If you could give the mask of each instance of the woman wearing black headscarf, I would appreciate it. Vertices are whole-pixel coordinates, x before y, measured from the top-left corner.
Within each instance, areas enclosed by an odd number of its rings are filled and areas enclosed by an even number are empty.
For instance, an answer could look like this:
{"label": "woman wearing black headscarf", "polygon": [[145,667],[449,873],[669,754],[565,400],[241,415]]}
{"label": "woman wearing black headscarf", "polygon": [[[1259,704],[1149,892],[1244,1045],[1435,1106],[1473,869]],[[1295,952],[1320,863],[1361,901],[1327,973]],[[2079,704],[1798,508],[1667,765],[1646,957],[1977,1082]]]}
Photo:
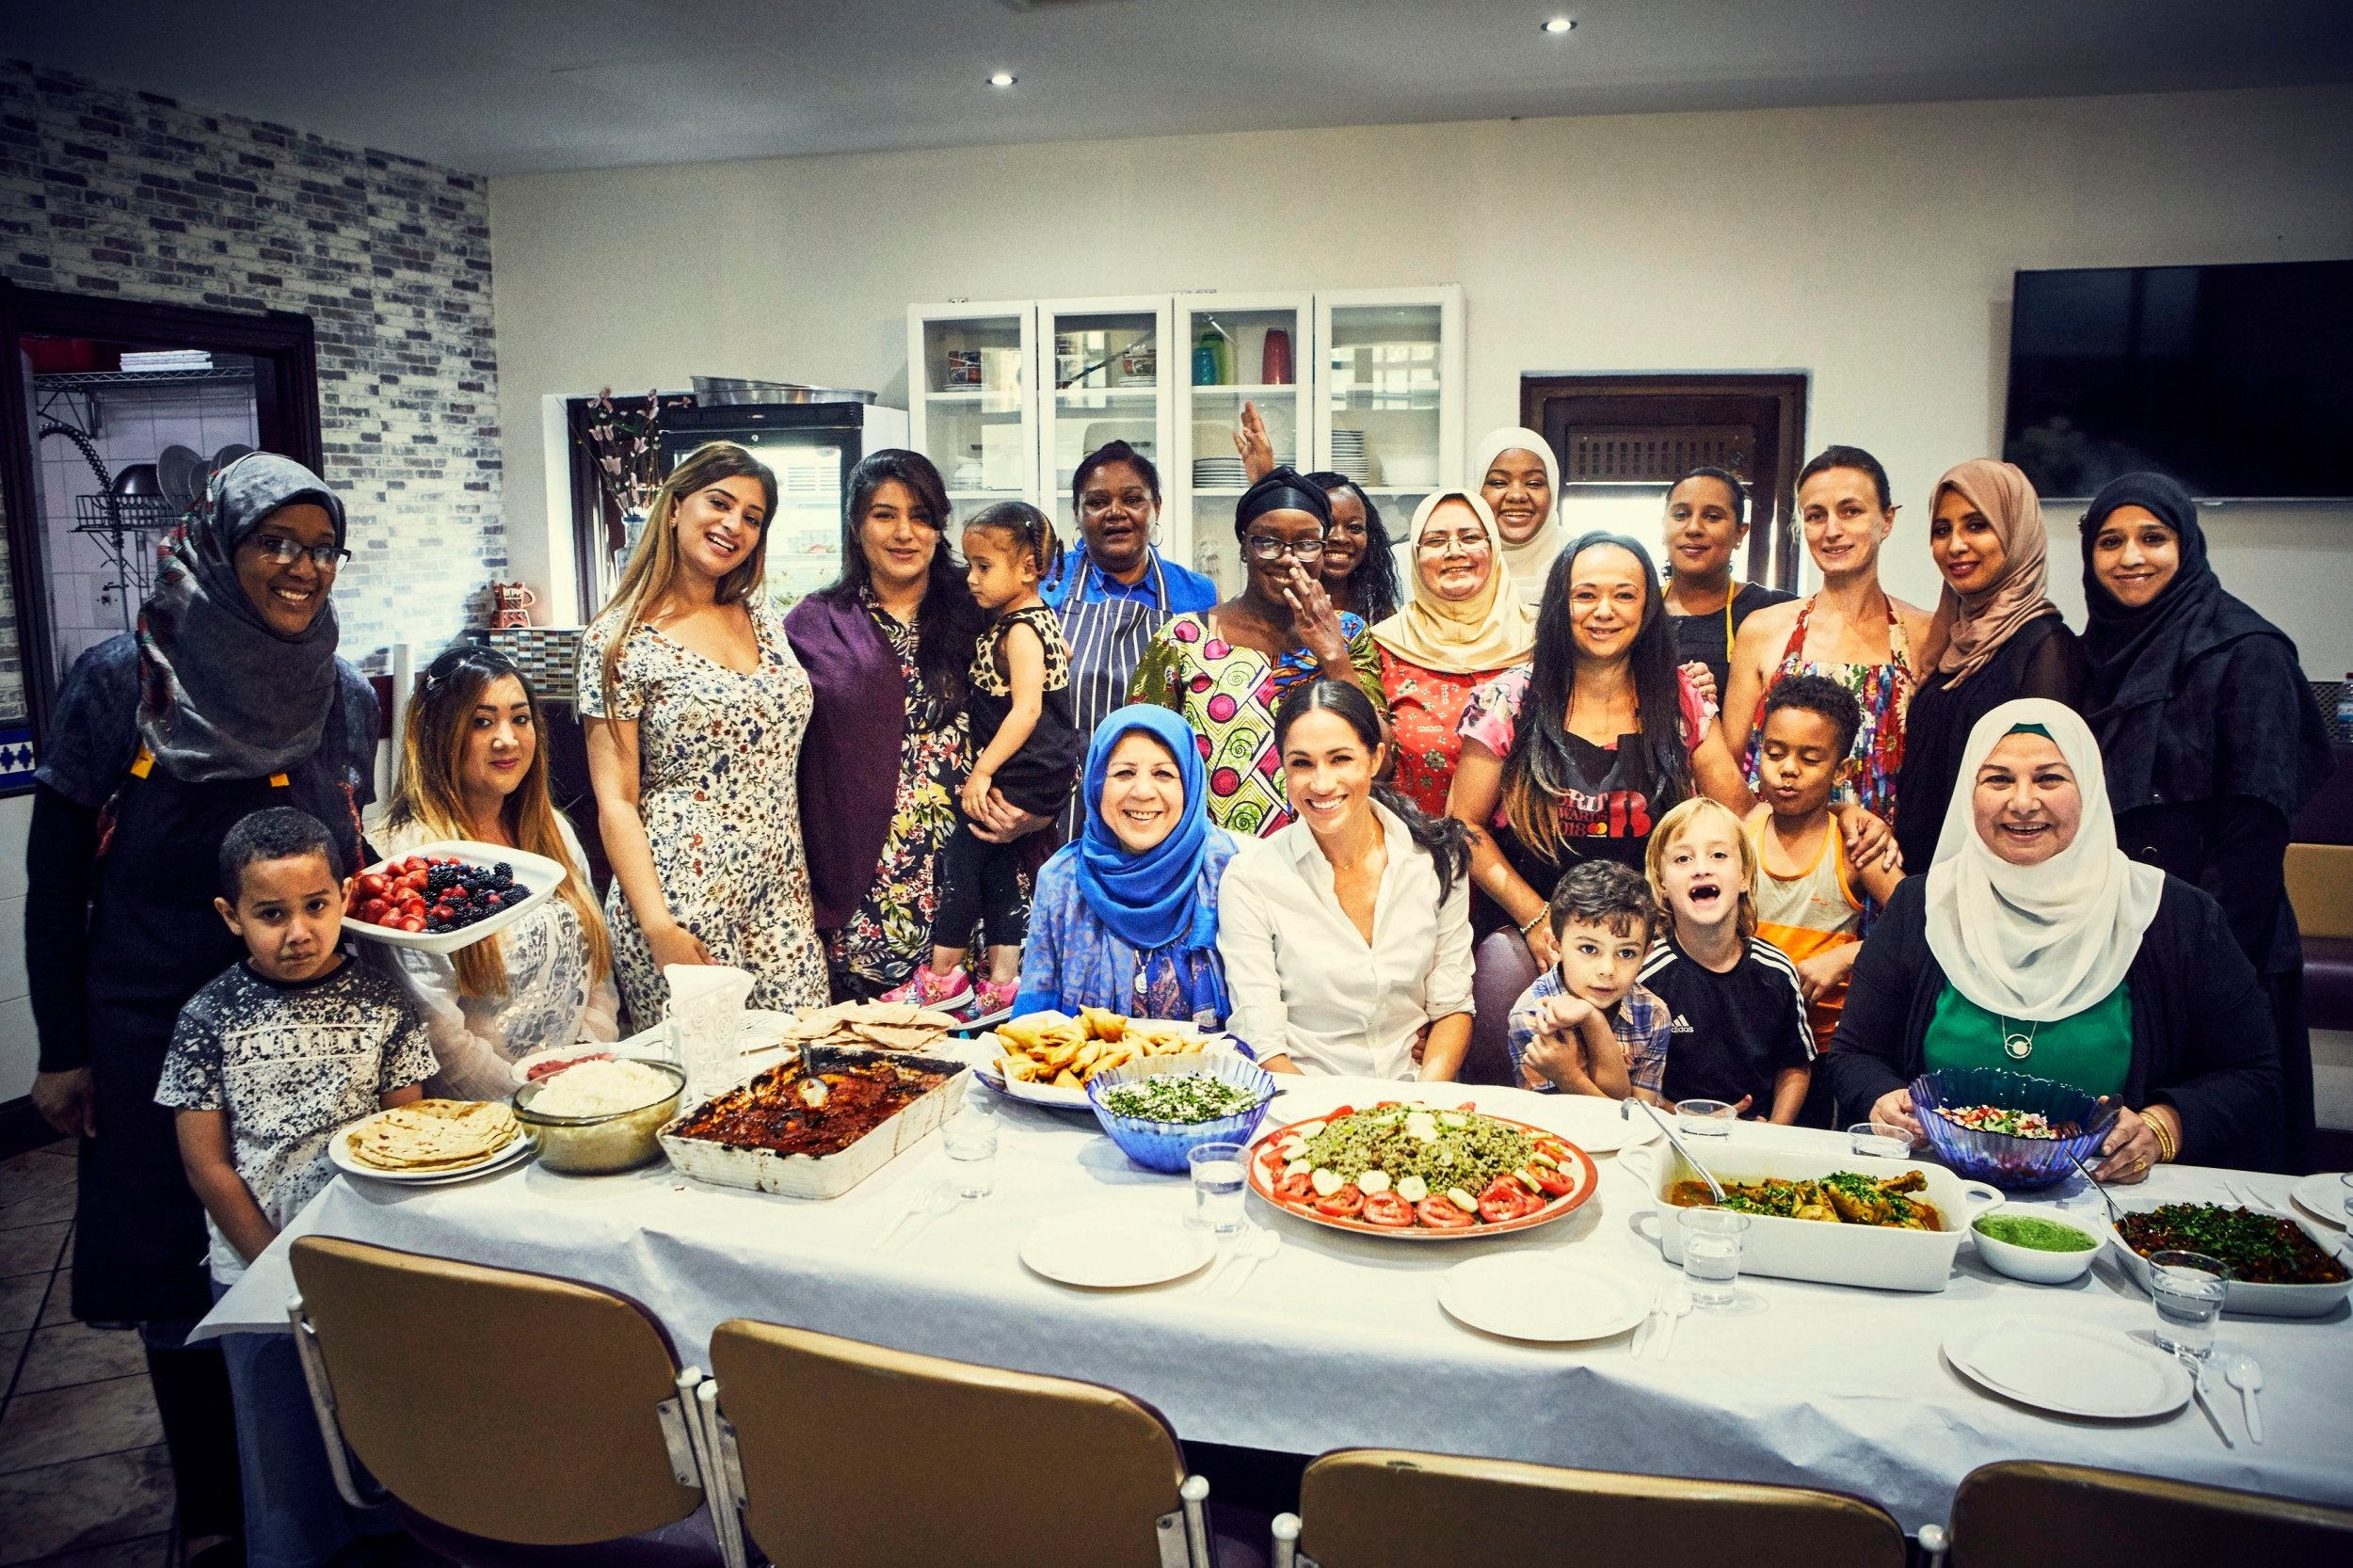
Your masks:
{"label": "woman wearing black headscarf", "polygon": [[2296,813],[2326,779],[2333,763],[2324,723],[2290,638],[2222,587],[2211,567],[2194,499],[2180,484],[2156,473],[2134,473],[2105,486],[2081,520],[2088,628],[2082,642],[2091,668],[2082,708],[2102,747],[2121,849],[2208,891],[2219,903],[2237,943],[2262,977],[2279,1040],[2284,1121],[2279,1156],[2286,1171],[2308,1170],[2314,1113],[2310,1043],[2302,1011],[2300,938],[2283,885],[2283,855]]}
{"label": "woman wearing black headscarf", "polygon": [[1358,683],[1380,710],[1385,709],[1377,651],[1360,616],[1336,609],[1318,578],[1332,514],[1323,488],[1286,467],[1273,470],[1239,500],[1235,525],[1246,575],[1241,592],[1208,612],[1175,616],[1156,632],[1135,671],[1128,700],[1163,707],[1183,715],[1194,729],[1209,779],[1209,808],[1214,824],[1240,837],[1271,836],[1293,820],[1273,741],[1275,707],[1290,685],[1320,676]]}
{"label": "woman wearing black headscarf", "polygon": [[40,1053],[34,1100],[58,1131],[81,1136],[72,1310],[82,1320],[139,1323],[178,1485],[184,1539],[235,1534],[237,1481],[227,1384],[216,1347],[184,1347],[184,1334],[209,1307],[204,1212],[184,1176],[170,1112],[153,1102],[161,1065],[181,1005],[245,952],[214,910],[218,846],[243,816],[269,806],[298,806],[328,825],[349,868],[360,858],[360,808],[371,800],[378,708],[366,680],[336,655],[338,627],[328,596],[345,553],[343,504],[313,472],[285,456],[255,453],[213,476],[202,511],[172,543],[137,629],[89,648],[68,673],[43,748],[27,853],[26,958]]}

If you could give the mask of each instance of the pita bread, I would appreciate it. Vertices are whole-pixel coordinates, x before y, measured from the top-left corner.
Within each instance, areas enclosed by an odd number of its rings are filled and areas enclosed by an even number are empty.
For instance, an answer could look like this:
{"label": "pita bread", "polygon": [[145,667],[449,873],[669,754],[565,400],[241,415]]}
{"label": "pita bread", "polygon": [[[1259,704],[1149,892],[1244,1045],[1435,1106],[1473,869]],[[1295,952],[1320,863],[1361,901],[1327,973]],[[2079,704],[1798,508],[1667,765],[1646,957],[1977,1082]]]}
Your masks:
{"label": "pita bread", "polygon": [[904,1003],[843,1002],[799,1012],[779,1032],[784,1041],[806,1045],[826,1045],[917,1053],[935,1050],[960,1020],[949,1014]]}
{"label": "pita bread", "polygon": [[345,1134],[347,1150],[358,1163],[383,1170],[456,1169],[487,1160],[515,1140],[521,1130],[508,1105],[499,1102],[427,1098],[380,1112],[352,1127]]}

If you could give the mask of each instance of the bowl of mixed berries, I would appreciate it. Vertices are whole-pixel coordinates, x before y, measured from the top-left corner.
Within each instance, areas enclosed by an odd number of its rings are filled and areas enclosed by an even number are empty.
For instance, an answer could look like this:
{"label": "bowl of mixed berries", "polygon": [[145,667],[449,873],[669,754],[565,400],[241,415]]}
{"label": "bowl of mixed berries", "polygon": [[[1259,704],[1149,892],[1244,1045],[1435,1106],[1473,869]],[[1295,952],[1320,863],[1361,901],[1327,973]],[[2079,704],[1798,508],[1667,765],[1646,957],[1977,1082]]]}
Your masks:
{"label": "bowl of mixed berries", "polygon": [[390,857],[356,876],[344,914],[353,935],[392,946],[446,953],[492,936],[552,897],[568,873],[557,861],[506,847],[466,841],[425,844],[408,856]]}

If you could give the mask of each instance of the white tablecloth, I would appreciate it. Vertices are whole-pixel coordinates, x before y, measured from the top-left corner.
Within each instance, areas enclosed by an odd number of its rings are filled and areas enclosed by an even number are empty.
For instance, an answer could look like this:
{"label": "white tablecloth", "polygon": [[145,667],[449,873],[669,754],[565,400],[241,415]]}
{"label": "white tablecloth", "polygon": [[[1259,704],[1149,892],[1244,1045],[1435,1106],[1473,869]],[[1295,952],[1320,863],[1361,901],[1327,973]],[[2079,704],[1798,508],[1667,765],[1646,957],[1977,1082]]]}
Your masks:
{"label": "white tablecloth", "polygon": [[[2247,1443],[2234,1389],[2214,1383],[2239,1448],[2226,1450],[2195,1404],[2156,1422],[2119,1423],[2054,1418],[1984,1395],[1945,1364],[1938,1348],[1947,1331],[1993,1313],[2047,1313],[2132,1330],[2150,1326],[2153,1309],[2109,1257],[2067,1288],[2028,1287],[1992,1273],[1963,1246],[1948,1288],[1938,1294],[1883,1292],[1743,1276],[1750,1310],[1685,1318],[1668,1363],[1632,1360],[1628,1336],[1551,1348],[1497,1339],[1462,1327],[1436,1304],[1434,1284],[1447,1267],[1498,1248],[1549,1248],[1618,1266],[1647,1285],[1675,1277],[1658,1254],[1647,1193],[1633,1172],[1602,1156],[1600,1193],[1568,1220],[1514,1238],[1415,1244],[1336,1233],[1251,1204],[1285,1242],[1233,1300],[1195,1280],[1112,1293],[1064,1288],[1030,1272],[1016,1257],[1021,1238],[1043,1216],[1095,1203],[1180,1213],[1192,1205],[1188,1182],[1133,1168],[1090,1119],[1009,1105],[992,1197],[962,1205],[886,1251],[872,1243],[946,1163],[933,1136],[840,1199],[807,1202],[689,1183],[665,1167],[604,1179],[568,1179],[529,1165],[472,1183],[416,1189],[339,1177],[217,1305],[199,1334],[286,1329],[287,1240],[308,1232],[580,1279],[630,1294],[667,1325],[683,1361],[702,1360],[715,1324],[740,1315],[973,1362],[1092,1380],[1149,1400],[1190,1439],[1311,1454],[1345,1445],[1385,1445],[1625,1471],[1832,1486],[1877,1500],[1909,1529],[1945,1518],[1957,1481],[1978,1464],[2011,1458],[2060,1459],[2353,1506],[2353,1327],[2344,1307],[2318,1322],[2226,1317],[2218,1350],[2252,1352],[2265,1364],[2266,1445]],[[1616,1109],[1512,1091],[1307,1080],[1270,1112],[1288,1121],[1353,1099],[1414,1097],[1480,1107],[1577,1134]],[[2219,1172],[2167,1166],[2150,1185],[2169,1197],[2222,1199]],[[1843,1145],[1843,1137],[1742,1124],[1737,1137]],[[2284,1207],[2287,1181],[2256,1176],[2257,1191]],[[2098,1201],[2060,1188],[2069,1208]]]}

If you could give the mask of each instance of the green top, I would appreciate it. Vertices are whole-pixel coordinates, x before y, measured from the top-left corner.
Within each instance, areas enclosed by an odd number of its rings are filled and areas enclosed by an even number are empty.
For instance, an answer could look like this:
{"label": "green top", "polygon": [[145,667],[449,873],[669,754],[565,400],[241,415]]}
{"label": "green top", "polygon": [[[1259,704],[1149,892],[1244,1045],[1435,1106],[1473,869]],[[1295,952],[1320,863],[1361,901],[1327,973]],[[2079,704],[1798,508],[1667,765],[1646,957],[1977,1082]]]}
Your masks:
{"label": "green top", "polygon": [[[2102,1000],[2068,1017],[2042,1022],[2000,1017],[1972,1002],[1947,982],[1939,996],[1923,1044],[1928,1070],[1994,1067],[2063,1082],[2094,1096],[2117,1095],[2122,1091],[2129,1069],[2132,1046],[2132,1011],[2129,983],[2121,984]],[[2004,1037],[2032,1038],[2032,1050],[2022,1059],[2007,1052]]]}

